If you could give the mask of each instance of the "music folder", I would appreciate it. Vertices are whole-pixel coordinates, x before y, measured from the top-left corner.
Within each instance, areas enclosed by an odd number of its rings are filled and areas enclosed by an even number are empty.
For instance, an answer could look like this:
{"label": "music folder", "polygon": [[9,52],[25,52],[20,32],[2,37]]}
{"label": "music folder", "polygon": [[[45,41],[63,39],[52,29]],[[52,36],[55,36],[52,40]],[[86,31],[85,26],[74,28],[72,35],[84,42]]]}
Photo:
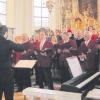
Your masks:
{"label": "music folder", "polygon": [[83,72],[81,66],[77,57],[78,56],[74,56],[66,58],[67,62],[68,62],[69,68],[73,77],[76,77],[82,74],[83,74]]}
{"label": "music folder", "polygon": [[19,60],[15,66],[13,67],[16,68],[27,68],[32,69],[36,63],[38,61],[36,60]]}

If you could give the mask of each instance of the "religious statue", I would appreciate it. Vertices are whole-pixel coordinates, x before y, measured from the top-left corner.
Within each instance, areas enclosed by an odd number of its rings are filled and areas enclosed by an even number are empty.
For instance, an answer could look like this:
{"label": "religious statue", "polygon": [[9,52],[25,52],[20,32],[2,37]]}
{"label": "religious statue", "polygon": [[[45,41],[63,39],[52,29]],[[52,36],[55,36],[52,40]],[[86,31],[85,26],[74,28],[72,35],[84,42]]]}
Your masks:
{"label": "religious statue", "polygon": [[81,18],[80,17],[76,17],[78,18],[75,18],[75,25],[77,30],[82,30],[83,28],[83,23]]}

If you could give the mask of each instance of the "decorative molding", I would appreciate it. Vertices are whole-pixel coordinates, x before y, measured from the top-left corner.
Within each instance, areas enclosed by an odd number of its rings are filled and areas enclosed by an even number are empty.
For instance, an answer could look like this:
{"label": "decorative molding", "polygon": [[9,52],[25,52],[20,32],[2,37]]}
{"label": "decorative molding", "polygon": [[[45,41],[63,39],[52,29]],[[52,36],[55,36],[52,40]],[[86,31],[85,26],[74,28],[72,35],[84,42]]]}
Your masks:
{"label": "decorative molding", "polygon": [[49,13],[51,13],[52,9],[53,8],[55,3],[54,2],[53,0],[47,0],[46,2],[46,6],[48,9]]}

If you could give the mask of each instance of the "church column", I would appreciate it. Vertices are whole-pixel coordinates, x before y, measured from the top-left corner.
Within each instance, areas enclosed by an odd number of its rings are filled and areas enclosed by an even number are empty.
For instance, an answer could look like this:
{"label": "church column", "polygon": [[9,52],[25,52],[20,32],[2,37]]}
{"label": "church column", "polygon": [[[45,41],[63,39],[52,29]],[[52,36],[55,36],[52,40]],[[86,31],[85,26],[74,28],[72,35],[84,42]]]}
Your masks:
{"label": "church column", "polygon": [[73,12],[73,16],[77,16],[79,13],[78,0],[72,0],[72,6]]}
{"label": "church column", "polygon": [[97,0],[97,13],[98,17],[97,15],[98,21],[98,31],[100,31],[100,0]]}
{"label": "church column", "polygon": [[32,0],[15,0],[14,5],[14,13],[15,17],[14,15],[15,19],[15,29],[16,27],[15,32],[17,34],[21,34],[25,33],[29,34],[32,33]]}
{"label": "church column", "polygon": [[14,25],[14,0],[7,0],[7,26],[11,28],[12,28],[16,27]]}
{"label": "church column", "polygon": [[54,1],[54,5],[50,14],[49,15],[49,25],[50,29],[54,30],[59,29],[61,29],[61,15],[60,10],[61,12],[60,5],[60,0],[52,0]]}
{"label": "church column", "polygon": [[100,23],[100,0],[97,0],[97,8],[98,20]]}
{"label": "church column", "polygon": [[61,8],[62,10],[61,5],[61,0],[57,0],[57,6],[56,10],[57,10],[56,20],[57,24],[57,29],[62,30],[61,25],[62,24],[61,21],[62,23],[61,14]]}
{"label": "church column", "polygon": [[76,26],[75,23],[75,19],[74,21],[75,17],[77,17],[79,14],[79,9],[78,0],[72,0],[72,17],[73,15],[72,19],[71,24],[73,30],[75,30]]}
{"label": "church column", "polygon": [[[56,12],[55,14],[56,10],[55,3],[54,6],[52,8],[51,12],[49,12],[49,28],[53,30],[55,30],[56,26],[56,20],[55,22],[56,16]],[[49,9],[49,8],[48,7],[48,9]]]}

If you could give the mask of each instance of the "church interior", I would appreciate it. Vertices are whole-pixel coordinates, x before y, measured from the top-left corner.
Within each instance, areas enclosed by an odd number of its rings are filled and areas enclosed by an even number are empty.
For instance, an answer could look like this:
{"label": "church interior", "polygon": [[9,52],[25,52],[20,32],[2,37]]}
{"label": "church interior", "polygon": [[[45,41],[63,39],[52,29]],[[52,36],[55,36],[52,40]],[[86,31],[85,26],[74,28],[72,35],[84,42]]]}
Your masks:
{"label": "church interior", "polygon": [[[100,100],[100,6],[100,0],[0,0],[0,41],[2,43],[2,32],[7,32],[6,40],[11,41],[17,45],[22,45],[23,49],[21,52],[15,50],[16,47],[12,46],[12,50],[9,54],[10,56],[9,61],[11,65],[11,71],[13,78],[13,91],[12,96],[10,92],[9,86],[7,87],[9,92],[8,95],[2,87],[2,74],[0,74],[0,100],[71,100]],[[2,61],[3,57],[0,57],[0,73],[4,73],[2,71],[4,66]],[[9,95],[14,99],[9,99]],[[2,30],[3,27],[7,29],[2,31]],[[2,44],[0,43],[0,47]],[[2,55],[4,54],[0,54],[0,56]]]}

